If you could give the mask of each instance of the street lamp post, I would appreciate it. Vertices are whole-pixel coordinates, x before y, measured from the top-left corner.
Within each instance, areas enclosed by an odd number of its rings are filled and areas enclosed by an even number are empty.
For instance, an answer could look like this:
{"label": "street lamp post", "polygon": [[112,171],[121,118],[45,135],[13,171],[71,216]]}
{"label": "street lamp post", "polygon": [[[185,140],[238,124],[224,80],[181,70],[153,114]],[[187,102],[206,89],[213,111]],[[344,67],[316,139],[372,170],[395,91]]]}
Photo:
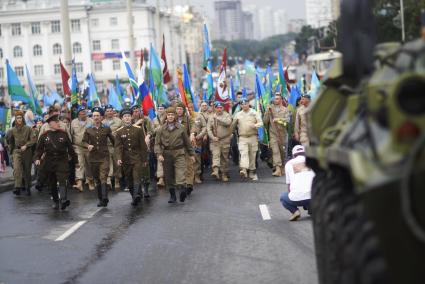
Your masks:
{"label": "street lamp post", "polygon": [[404,0],[400,0],[400,12],[401,22],[402,38],[402,42],[405,42],[405,31],[404,14]]}

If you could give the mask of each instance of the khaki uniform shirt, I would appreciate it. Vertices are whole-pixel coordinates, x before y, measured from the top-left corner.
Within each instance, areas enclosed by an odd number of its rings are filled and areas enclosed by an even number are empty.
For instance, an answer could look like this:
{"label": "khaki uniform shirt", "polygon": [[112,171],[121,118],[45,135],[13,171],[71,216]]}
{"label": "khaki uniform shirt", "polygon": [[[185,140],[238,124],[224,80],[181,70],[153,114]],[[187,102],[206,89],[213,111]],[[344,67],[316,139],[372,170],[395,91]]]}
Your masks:
{"label": "khaki uniform shirt", "polygon": [[[269,130],[270,136],[281,137],[283,138],[286,134],[287,130],[286,126],[288,125],[290,116],[289,112],[287,108],[283,106],[270,105],[267,109],[263,119],[265,125]],[[275,119],[279,119],[279,121],[275,122],[273,120]]]}
{"label": "khaki uniform shirt", "polygon": [[300,143],[304,145],[308,145],[309,143],[308,132],[308,128],[306,112],[306,107],[302,105],[297,110],[296,114],[294,130],[294,134],[295,134],[299,136]]}
{"label": "khaki uniform shirt", "polygon": [[232,116],[228,113],[224,111],[221,115],[211,116],[209,120],[208,119],[207,129],[209,138],[210,138],[212,142],[215,136],[221,140],[230,137],[232,133],[232,127],[231,129],[232,120]]}
{"label": "khaki uniform shirt", "polygon": [[85,121],[81,121],[77,118],[75,118],[71,123],[70,132],[71,136],[71,140],[74,145],[80,147],[85,147],[82,142],[82,141],[86,127],[90,127],[92,124],[92,119],[88,117]]}
{"label": "khaki uniform shirt", "polygon": [[263,126],[263,122],[262,122],[261,118],[257,112],[250,108],[247,112],[243,111],[238,112],[234,117],[232,124],[232,129],[234,129],[238,126],[238,130],[239,136],[243,137],[247,137],[256,136],[257,134],[257,129],[254,125],[258,123],[261,125],[259,126]]}
{"label": "khaki uniform shirt", "polygon": [[189,140],[189,138],[184,127],[180,123],[175,123],[174,129],[170,130],[168,127],[168,122],[162,126],[157,133],[155,143],[155,154],[159,155],[163,154],[164,150],[177,150],[184,149],[190,155],[194,155],[193,148]]}
{"label": "khaki uniform shirt", "polygon": [[31,147],[36,143],[36,139],[34,139],[34,133],[31,127],[24,125],[20,126],[15,126],[11,129],[9,141],[10,150],[11,154],[14,150],[19,149],[23,146],[27,146],[27,149]]}

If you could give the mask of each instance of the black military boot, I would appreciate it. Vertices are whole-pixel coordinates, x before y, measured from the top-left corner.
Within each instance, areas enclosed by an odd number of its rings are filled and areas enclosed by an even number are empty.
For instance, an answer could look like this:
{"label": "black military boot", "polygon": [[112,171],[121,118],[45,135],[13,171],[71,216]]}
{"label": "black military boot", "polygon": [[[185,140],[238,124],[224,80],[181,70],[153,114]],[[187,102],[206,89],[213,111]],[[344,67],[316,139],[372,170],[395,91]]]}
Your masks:
{"label": "black military boot", "polygon": [[190,196],[193,190],[193,185],[188,185],[187,188],[187,196]]}
{"label": "black military boot", "polygon": [[102,201],[103,207],[107,207],[109,201],[108,197],[108,193],[107,184],[102,184],[101,187]]}
{"label": "black military boot", "polygon": [[147,183],[144,183],[144,191],[143,196],[145,199],[149,199],[150,198],[149,191],[149,185],[151,184]]}
{"label": "black military boot", "polygon": [[53,202],[52,207],[53,209],[58,210],[59,208],[59,197],[57,189],[55,188],[56,189],[52,189],[51,192]]}
{"label": "black military boot", "polygon": [[132,196],[133,200],[131,204],[134,206],[137,206],[141,200],[141,185],[139,184],[134,184],[134,189],[132,191]]}
{"label": "black military boot", "polygon": [[98,201],[97,207],[103,207],[102,192],[102,188],[100,184],[96,184],[95,187],[96,188],[99,202]]}
{"label": "black military boot", "polygon": [[61,210],[63,210],[70,205],[70,201],[67,198],[67,190],[66,186],[59,186],[59,191],[61,207]]}
{"label": "black military boot", "polygon": [[15,187],[14,191],[13,189],[13,194],[17,195],[18,197],[21,193],[21,188],[17,187]]}
{"label": "black military boot", "polygon": [[173,188],[169,188],[170,195],[170,199],[169,199],[168,203],[176,203],[177,199],[175,189]]}
{"label": "black military boot", "polygon": [[179,188],[179,198],[180,202],[184,202],[187,196],[187,190],[185,186],[181,186],[177,187]]}

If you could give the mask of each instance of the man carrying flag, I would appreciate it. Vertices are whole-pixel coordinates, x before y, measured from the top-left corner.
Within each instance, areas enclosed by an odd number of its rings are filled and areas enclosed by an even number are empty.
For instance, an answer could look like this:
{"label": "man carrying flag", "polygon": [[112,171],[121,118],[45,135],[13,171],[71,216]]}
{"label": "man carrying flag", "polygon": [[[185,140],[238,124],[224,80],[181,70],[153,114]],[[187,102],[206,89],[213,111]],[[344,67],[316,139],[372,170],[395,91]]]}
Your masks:
{"label": "man carrying flag", "polygon": [[227,50],[225,47],[223,54],[222,63],[220,69],[219,77],[217,81],[217,89],[215,95],[215,101],[217,101],[222,102],[226,111],[229,112],[229,111],[231,107],[230,94],[229,95],[230,90],[230,86],[228,86],[226,75],[227,61]]}

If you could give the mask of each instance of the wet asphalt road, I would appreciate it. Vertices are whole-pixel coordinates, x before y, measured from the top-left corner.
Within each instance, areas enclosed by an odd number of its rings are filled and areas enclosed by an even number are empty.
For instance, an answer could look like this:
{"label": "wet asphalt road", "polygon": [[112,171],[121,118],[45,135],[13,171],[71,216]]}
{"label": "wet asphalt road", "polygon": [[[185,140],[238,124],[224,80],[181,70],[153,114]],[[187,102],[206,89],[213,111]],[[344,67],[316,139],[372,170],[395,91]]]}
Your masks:
{"label": "wet asphalt road", "polygon": [[[51,202],[47,193],[33,193],[32,197],[16,197],[10,192],[0,193],[0,283],[197,283],[317,283],[317,274],[315,261],[311,220],[304,211],[300,221],[292,223],[286,221],[291,214],[282,208],[278,198],[285,187],[283,178],[272,178],[270,169],[260,168],[258,182],[241,182],[236,172],[232,172],[230,184],[215,182],[208,178],[205,184],[198,186],[187,202],[171,205],[167,203],[168,195],[163,189],[152,193],[151,201],[145,201],[137,208],[132,208],[129,192],[112,193],[108,207],[100,210],[96,207],[96,192],[72,193],[70,197],[72,203],[68,210],[63,212],[53,211],[50,207]],[[271,216],[271,220],[263,220],[258,206],[265,203]],[[75,232],[64,238],[71,228],[76,228]]]}

